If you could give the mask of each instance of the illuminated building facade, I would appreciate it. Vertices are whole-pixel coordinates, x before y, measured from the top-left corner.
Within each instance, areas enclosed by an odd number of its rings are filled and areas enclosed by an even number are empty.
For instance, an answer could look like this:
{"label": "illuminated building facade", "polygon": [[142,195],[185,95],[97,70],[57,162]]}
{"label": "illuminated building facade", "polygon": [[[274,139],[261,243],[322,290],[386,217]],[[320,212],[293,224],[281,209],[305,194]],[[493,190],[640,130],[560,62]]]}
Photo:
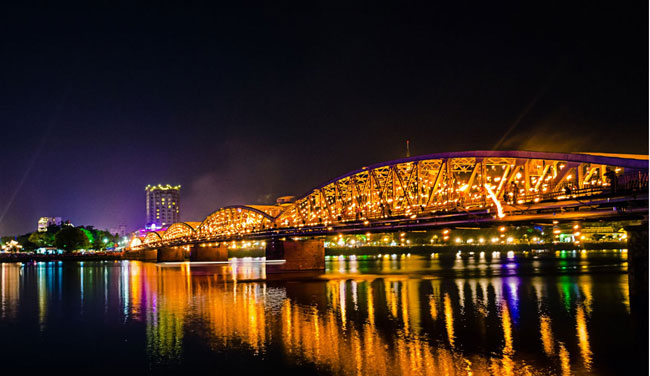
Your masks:
{"label": "illuminated building facade", "polygon": [[174,186],[157,184],[159,185],[147,185],[145,189],[146,193],[146,214],[147,228],[164,228],[176,222],[180,222],[180,185]]}
{"label": "illuminated building facade", "polygon": [[38,232],[46,232],[48,227],[49,226],[53,225],[60,226],[62,222],[61,217],[41,217],[38,222]]}

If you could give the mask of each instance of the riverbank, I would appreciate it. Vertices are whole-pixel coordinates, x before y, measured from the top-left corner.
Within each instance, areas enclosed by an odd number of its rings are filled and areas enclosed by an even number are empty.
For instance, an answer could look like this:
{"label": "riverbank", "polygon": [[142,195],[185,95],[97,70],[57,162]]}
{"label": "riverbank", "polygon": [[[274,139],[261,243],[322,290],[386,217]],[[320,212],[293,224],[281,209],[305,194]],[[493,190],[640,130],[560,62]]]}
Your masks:
{"label": "riverbank", "polygon": [[572,243],[542,244],[500,244],[470,245],[466,244],[460,245],[425,245],[382,247],[378,246],[360,247],[356,248],[352,247],[333,247],[325,249],[325,255],[373,255],[390,253],[393,254],[408,254],[455,253],[459,251],[466,252],[495,251],[506,252],[511,251],[554,250],[582,250],[627,249],[627,242],[600,242],[598,243],[586,243],[577,245]]}
{"label": "riverbank", "polygon": [[[429,255],[433,253],[455,253],[459,251],[465,252],[498,251],[504,252],[511,251],[527,251],[543,249],[550,250],[580,250],[627,249],[627,242],[595,242],[576,245],[572,243],[542,244],[504,244],[496,245],[492,244],[460,245],[424,245],[402,246],[372,246],[350,247],[325,247],[325,256],[346,255],[359,255],[400,254]],[[91,261],[120,260],[125,259],[123,253],[117,252],[104,252],[106,253],[47,255],[41,255],[26,253],[6,253],[0,254],[0,262],[41,262],[64,261]],[[228,256],[241,258],[246,257],[264,257],[266,252],[262,249],[228,249]]]}
{"label": "riverbank", "polygon": [[65,261],[91,261],[122,260],[123,258],[121,252],[107,252],[105,253],[83,254],[48,255],[25,253],[4,253],[0,254],[0,263],[4,262],[8,263],[17,262],[21,262],[25,263],[30,262],[42,262]]}
{"label": "riverbank", "polygon": [[[349,247],[329,247],[325,248],[325,256],[346,255],[361,255],[396,254],[414,254],[429,255],[432,253],[456,253],[459,251],[465,252],[496,251],[506,252],[511,251],[527,251],[544,249],[547,250],[580,250],[627,249],[627,242],[590,242],[577,245],[572,243],[542,244],[480,244],[470,245],[466,244],[460,245],[424,245],[402,246],[371,246]],[[264,257],[265,253],[263,249],[229,249],[228,253],[230,257]]]}

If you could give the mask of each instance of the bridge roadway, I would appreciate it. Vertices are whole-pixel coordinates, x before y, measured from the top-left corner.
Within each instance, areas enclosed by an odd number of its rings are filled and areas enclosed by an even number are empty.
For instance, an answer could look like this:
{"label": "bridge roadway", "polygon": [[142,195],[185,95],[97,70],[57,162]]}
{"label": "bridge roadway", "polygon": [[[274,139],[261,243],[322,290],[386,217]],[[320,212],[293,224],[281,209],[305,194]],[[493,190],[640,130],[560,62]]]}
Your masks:
{"label": "bridge roadway", "polygon": [[476,151],[426,155],[382,163],[359,169],[325,183],[293,202],[275,205],[243,205],[220,208],[200,222],[175,223],[164,231],[150,232],[141,238],[133,237],[127,252],[130,257],[168,261],[184,260],[189,252],[191,260],[222,260],[227,257],[227,243],[234,240],[267,239],[267,259],[277,258],[287,260],[286,269],[320,269],[324,267],[322,237],[326,235],[402,231],[461,226],[493,226],[503,223],[531,223],[552,225],[554,221],[639,220],[647,222],[648,208],[648,156],[573,154],[509,151],[505,152]]}

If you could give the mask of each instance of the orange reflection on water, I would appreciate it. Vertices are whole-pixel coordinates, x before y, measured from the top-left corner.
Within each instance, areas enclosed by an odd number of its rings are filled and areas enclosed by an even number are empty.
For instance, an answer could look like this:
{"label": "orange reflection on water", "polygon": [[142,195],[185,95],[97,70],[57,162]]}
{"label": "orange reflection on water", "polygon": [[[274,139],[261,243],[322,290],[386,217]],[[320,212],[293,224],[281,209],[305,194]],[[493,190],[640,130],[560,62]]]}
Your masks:
{"label": "orange reflection on water", "polygon": [[438,313],[437,312],[436,304],[436,300],[433,295],[430,295],[429,298],[430,314],[433,320],[435,321],[437,318]]}
{"label": "orange reflection on water", "polygon": [[551,328],[551,319],[545,315],[540,316],[540,333],[544,351],[548,356],[554,355],[554,345],[553,334]]}
{"label": "orange reflection on water", "polygon": [[8,318],[10,319],[15,318],[17,311],[17,306],[20,295],[20,276],[21,268],[20,264],[2,263],[0,269],[0,314],[3,319]]}
{"label": "orange reflection on water", "polygon": [[[597,319],[612,311],[617,319],[626,318],[622,300],[617,278],[612,286],[602,283],[599,276],[574,275],[554,277],[429,278],[425,276],[399,274],[352,274],[298,279],[266,281],[258,279],[265,274],[254,262],[240,261],[222,265],[199,266],[182,263],[172,266],[128,261],[117,265],[85,263],[82,268],[66,268],[75,278],[65,287],[76,293],[70,295],[75,315],[104,314],[90,309],[107,290],[108,310],[117,310],[118,318],[145,330],[146,353],[150,364],[182,363],[193,346],[202,346],[222,355],[237,351],[265,360],[279,353],[284,363],[313,366],[324,373],[363,375],[528,375],[586,373],[598,373],[603,362],[603,339]],[[56,276],[63,267],[55,264],[24,266],[4,263],[0,268],[0,312],[3,318],[29,316],[29,325],[45,324],[61,309]],[[407,261],[386,260],[385,265]]]}
{"label": "orange reflection on water", "polygon": [[565,345],[561,342],[558,343],[559,347],[559,354],[562,373],[562,375],[567,376],[572,375],[570,364],[570,358],[569,353],[566,349]]}
{"label": "orange reflection on water", "polygon": [[368,320],[368,324],[369,322],[371,328],[374,328],[375,322],[375,313],[374,300],[372,292],[373,292],[372,287],[371,285],[372,281],[367,281],[366,284],[366,298],[367,304]]}
{"label": "orange reflection on water", "polygon": [[587,315],[591,315],[592,309],[593,296],[592,289],[592,278],[589,274],[584,276],[579,276],[578,283],[581,291],[584,297],[582,304],[585,310]]}
{"label": "orange reflection on water", "polygon": [[450,344],[453,349],[454,343],[455,336],[454,338],[453,315],[453,309],[451,305],[451,301],[448,294],[445,292],[444,301],[444,306],[445,320],[447,332],[447,336]]}
{"label": "orange reflection on water", "polygon": [[585,315],[585,311],[582,305],[578,305],[576,313],[576,324],[578,341],[583,362],[584,366],[586,370],[590,370],[592,362],[592,354],[589,343],[589,338],[586,321]]}
{"label": "orange reflection on water", "polygon": [[[291,361],[312,363],[336,374],[375,375],[517,375],[546,373],[549,369],[538,369],[516,357],[514,331],[518,329],[516,306],[509,306],[502,280],[478,280],[444,285],[440,280],[409,279],[394,275],[359,279],[336,279],[314,282],[319,288],[305,292],[301,290],[306,283],[294,281],[269,287],[267,283],[226,280],[232,271],[194,274],[189,266],[166,268],[150,264],[132,263],[129,270],[131,310],[146,309],[148,354],[154,358],[175,361],[182,356],[184,329],[191,320],[205,326],[204,336],[215,346],[229,349],[242,344],[254,354],[264,354],[270,346],[278,347]],[[488,312],[496,310],[501,339],[502,347],[491,353],[467,354],[463,352],[466,314],[475,309],[478,325],[487,325]],[[540,313],[539,340],[544,351],[552,360],[563,374],[571,373],[570,355],[564,343],[557,341],[552,329],[550,315]],[[591,370],[592,358],[586,324],[587,316],[584,308],[579,306],[576,315],[579,347],[585,369]],[[472,293],[465,294],[465,311],[451,300],[464,288]],[[422,292],[426,292],[429,306],[420,307]],[[521,290],[517,284],[506,289],[514,295]],[[393,323],[397,329],[386,330],[385,322]],[[589,302],[592,298],[590,293],[583,293]]]}
{"label": "orange reflection on water", "polygon": [[501,302],[501,311],[502,325],[504,336],[504,347],[502,351],[503,355],[502,362],[502,374],[507,375],[513,375],[514,365],[513,357],[514,353],[511,321],[510,314],[507,302],[505,300]]}

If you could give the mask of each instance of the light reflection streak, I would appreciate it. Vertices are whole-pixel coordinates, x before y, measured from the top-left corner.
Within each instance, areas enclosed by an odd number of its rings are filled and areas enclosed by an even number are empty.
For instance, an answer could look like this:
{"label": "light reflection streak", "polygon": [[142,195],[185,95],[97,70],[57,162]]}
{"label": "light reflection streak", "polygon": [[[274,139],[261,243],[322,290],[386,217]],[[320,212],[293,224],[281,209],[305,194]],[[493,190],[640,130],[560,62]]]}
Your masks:
{"label": "light reflection streak", "polygon": [[80,286],[80,308],[83,312],[84,304],[84,263],[83,261],[79,263]]}
{"label": "light reflection streak", "polygon": [[0,272],[2,276],[1,281],[1,306],[0,306],[2,318],[15,319],[17,312],[17,308],[20,296],[20,289],[21,267],[19,264],[13,264],[3,263]]}
{"label": "light reflection streak", "polygon": [[548,357],[554,355],[554,344],[553,333],[551,329],[551,318],[545,315],[540,316],[540,335],[543,346],[544,351]]}
{"label": "light reflection streak", "polygon": [[584,296],[584,300],[582,303],[587,314],[587,315],[591,315],[592,309],[592,303],[593,299],[592,286],[591,276],[586,275],[580,277],[578,281],[578,285],[580,290]]}
{"label": "light reflection streak", "polygon": [[46,278],[46,274],[45,265],[41,263],[38,264],[37,275],[38,301],[38,317],[39,327],[42,332],[45,328],[45,320],[47,312],[47,303]]}
{"label": "light reflection streak", "polygon": [[559,342],[559,355],[562,373],[562,375],[567,376],[572,375],[570,363],[570,355],[565,346],[562,342]]}
{"label": "light reflection streak", "polygon": [[576,313],[576,325],[578,341],[582,358],[583,360],[583,364],[586,370],[591,370],[592,360],[592,354],[589,343],[589,337],[587,327],[585,310],[582,305],[578,305]]}
{"label": "light reflection streak", "polygon": [[409,313],[409,306],[405,303],[408,302],[408,283],[401,283],[400,296],[401,316],[401,320],[403,324],[404,331],[407,336],[410,335],[410,321],[411,321]]}
{"label": "light reflection streak", "polygon": [[437,320],[437,316],[438,314],[436,306],[436,301],[437,301],[434,296],[435,295],[430,295],[429,298],[430,313],[431,317],[434,321]]}
{"label": "light reflection streak", "polygon": [[367,281],[365,286],[367,303],[368,321],[371,329],[374,329],[375,323],[375,313],[374,300],[373,295],[372,280]]}
{"label": "light reflection streak", "polygon": [[445,322],[447,331],[447,335],[450,346],[454,349],[454,342],[455,338],[454,334],[453,317],[453,309],[451,305],[451,301],[448,294],[445,292],[444,300],[444,304]]}
{"label": "light reflection streak", "polygon": [[506,301],[502,301],[501,306],[501,311],[502,325],[504,337],[504,347],[502,351],[503,355],[502,362],[503,370],[503,374],[508,375],[513,375],[514,366],[515,366],[513,359],[514,353],[511,320],[508,305]]}

